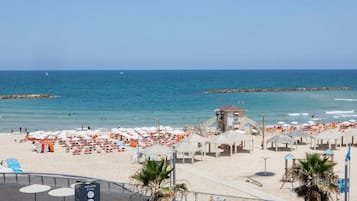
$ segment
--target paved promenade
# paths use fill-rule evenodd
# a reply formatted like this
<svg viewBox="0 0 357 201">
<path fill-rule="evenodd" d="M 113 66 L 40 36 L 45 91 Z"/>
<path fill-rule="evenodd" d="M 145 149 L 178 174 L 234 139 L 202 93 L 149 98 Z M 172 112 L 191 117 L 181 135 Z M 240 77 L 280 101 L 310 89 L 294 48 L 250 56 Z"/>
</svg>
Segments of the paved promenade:
<svg viewBox="0 0 357 201">
<path fill-rule="evenodd" d="M 19 192 L 19 189 L 27 185 L 7 184 L 0 184 L 0 200 L 3 201 L 34 201 L 34 194 L 27 194 Z M 118 193 L 113 193 L 101 192 L 101 201 L 112 201 L 125 200 L 129 200 L 129 196 L 128 194 Z M 43 193 L 38 193 L 37 196 L 37 201 L 62 201 L 64 197 L 53 197 L 48 195 L 48 191 Z M 71 197 L 66 197 L 66 200 L 70 201 L 74 201 L 74 196 L 69 196 Z"/>
</svg>

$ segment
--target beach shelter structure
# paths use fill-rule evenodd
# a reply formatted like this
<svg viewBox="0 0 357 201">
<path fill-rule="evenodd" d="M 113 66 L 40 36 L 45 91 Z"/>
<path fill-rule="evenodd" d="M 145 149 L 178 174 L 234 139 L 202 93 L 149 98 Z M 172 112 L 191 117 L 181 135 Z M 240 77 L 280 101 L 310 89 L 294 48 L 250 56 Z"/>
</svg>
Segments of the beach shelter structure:
<svg viewBox="0 0 357 201">
<path fill-rule="evenodd" d="M 215 148 L 216 156 L 217 158 L 218 154 L 218 149 L 219 151 L 218 147 L 223 144 L 223 145 L 227 145 L 230 146 L 230 155 L 232 155 L 232 147 L 234 143 L 225 135 L 216 135 L 210 138 L 210 144 L 213 144 Z"/>
<path fill-rule="evenodd" d="M 310 138 L 310 134 L 307 133 L 301 130 L 295 130 L 291 132 L 288 132 L 287 135 L 291 137 L 296 140 L 296 141 L 300 139 L 300 142 L 302 142 L 302 138 L 304 138 L 306 140 Z"/>
<path fill-rule="evenodd" d="M 278 144 L 284 144 L 289 145 L 290 143 L 290 147 L 292 150 L 292 145 L 295 141 L 296 140 L 292 138 L 287 135 L 281 134 L 277 134 L 279 135 L 276 135 L 267 140 L 267 143 L 272 143 L 272 148 L 274 143 L 275 145 L 275 149 L 277 152 L 278 148 Z"/>
<path fill-rule="evenodd" d="M 205 143 L 209 141 L 209 139 L 193 133 L 193 134 L 190 135 L 190 136 L 183 139 L 184 142 L 195 143 Z"/>
<path fill-rule="evenodd" d="M 184 163 L 185 161 L 185 159 L 186 153 L 190 159 L 191 157 L 191 162 L 192 164 L 194 160 L 194 156 L 196 153 L 201 151 L 201 149 L 194 145 L 188 142 L 180 142 L 180 143 L 176 145 L 177 154 L 181 154 L 183 157 L 182 162 Z"/>
<path fill-rule="evenodd" d="M 331 141 L 335 140 L 335 144 L 337 147 L 337 140 L 339 140 L 341 138 L 342 134 L 336 129 L 329 129 L 317 135 L 313 136 L 314 140 L 314 148 L 315 150 L 317 145 L 320 140 L 322 145 L 323 141 L 323 140 L 327 140 L 329 147 L 330 150 L 331 148 Z"/>
<path fill-rule="evenodd" d="M 221 145 L 228 145 L 230 148 L 230 156 L 232 156 L 233 150 L 233 146 L 235 149 L 237 145 L 242 143 L 243 145 L 243 147 L 246 142 L 251 142 L 250 150 L 252 150 L 254 146 L 253 138 L 245 133 L 244 131 L 230 130 L 225 132 L 220 135 L 215 136 L 210 139 L 210 143 L 215 145 L 216 151 L 216 156 L 218 156 L 218 146 Z"/>
<path fill-rule="evenodd" d="M 245 131 L 235 130 L 231 130 L 222 134 L 222 135 L 226 135 L 233 143 L 235 148 L 236 148 L 237 145 L 242 144 L 244 148 L 247 143 L 249 143 L 249 151 L 250 151 L 254 150 L 254 142 L 253 137 L 247 134 L 246 133 Z"/>
<path fill-rule="evenodd" d="M 171 158 L 173 153 L 173 149 L 169 147 L 164 146 L 158 143 L 151 146 L 142 150 L 142 153 L 145 157 L 147 159 L 151 158 L 155 160 L 161 160 L 158 158 Z"/>
<path fill-rule="evenodd" d="M 357 129 L 348 129 L 346 130 L 345 130 L 342 136 L 345 137 L 352 137 L 351 144 L 354 144 L 354 137 L 356 137 L 357 135 Z M 341 144 L 343 143 L 342 141 Z"/>
<path fill-rule="evenodd" d="M 197 146 L 198 148 L 199 146 L 197 145 L 199 145 L 204 149 L 200 150 L 203 152 L 204 155 L 206 152 L 206 146 L 209 141 L 209 139 L 205 137 L 203 137 L 197 134 L 194 133 L 190 135 L 190 136 L 183 139 L 182 142 L 187 142 Z"/>
</svg>

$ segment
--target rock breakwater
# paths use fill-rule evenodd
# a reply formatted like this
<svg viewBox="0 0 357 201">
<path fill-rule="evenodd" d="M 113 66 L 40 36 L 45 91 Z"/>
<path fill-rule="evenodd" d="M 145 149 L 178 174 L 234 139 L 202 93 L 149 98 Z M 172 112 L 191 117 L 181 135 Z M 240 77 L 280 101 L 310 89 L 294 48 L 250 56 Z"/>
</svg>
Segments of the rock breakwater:
<svg viewBox="0 0 357 201">
<path fill-rule="evenodd" d="M 346 90 L 352 90 L 352 87 L 314 87 L 308 88 L 301 87 L 297 88 L 251 88 L 231 89 L 215 89 L 206 91 L 206 93 L 210 94 L 223 93 L 240 93 L 259 92 L 295 92 L 314 91 L 327 91 Z"/>
<path fill-rule="evenodd" d="M 9 95 L 0 95 L 0 99 L 37 99 L 50 98 L 54 98 L 55 96 L 48 94 L 13 94 Z"/>
</svg>

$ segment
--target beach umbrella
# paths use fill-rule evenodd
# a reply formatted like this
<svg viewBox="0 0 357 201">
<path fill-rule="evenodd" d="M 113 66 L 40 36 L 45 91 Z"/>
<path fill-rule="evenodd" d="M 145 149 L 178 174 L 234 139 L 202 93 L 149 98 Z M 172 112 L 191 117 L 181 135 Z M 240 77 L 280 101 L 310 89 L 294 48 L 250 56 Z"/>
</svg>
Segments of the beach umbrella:
<svg viewBox="0 0 357 201">
<path fill-rule="evenodd" d="M 308 121 L 308 124 L 312 126 L 312 125 L 316 125 L 317 124 L 313 121 Z"/>
</svg>

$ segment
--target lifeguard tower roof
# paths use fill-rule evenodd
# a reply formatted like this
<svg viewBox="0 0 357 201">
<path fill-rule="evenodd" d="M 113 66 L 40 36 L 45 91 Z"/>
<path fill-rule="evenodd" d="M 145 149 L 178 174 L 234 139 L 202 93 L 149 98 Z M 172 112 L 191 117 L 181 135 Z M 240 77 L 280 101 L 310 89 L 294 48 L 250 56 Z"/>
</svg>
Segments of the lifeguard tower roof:
<svg viewBox="0 0 357 201">
<path fill-rule="evenodd" d="M 242 111 L 246 111 L 242 108 L 237 107 L 230 105 L 226 105 L 228 106 L 223 106 L 216 109 L 219 111 L 225 111 L 229 112 Z"/>
</svg>

